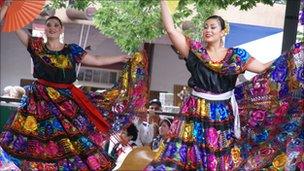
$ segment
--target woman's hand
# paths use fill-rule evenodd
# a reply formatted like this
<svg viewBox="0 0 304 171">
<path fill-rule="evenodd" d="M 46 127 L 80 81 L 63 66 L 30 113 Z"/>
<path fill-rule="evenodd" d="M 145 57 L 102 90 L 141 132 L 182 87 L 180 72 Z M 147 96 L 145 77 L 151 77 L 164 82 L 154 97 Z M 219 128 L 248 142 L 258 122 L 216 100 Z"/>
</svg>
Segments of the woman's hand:
<svg viewBox="0 0 304 171">
<path fill-rule="evenodd" d="M 5 6 L 9 7 L 11 4 L 12 0 L 5 0 L 4 5 Z"/>
<path fill-rule="evenodd" d="M 5 0 L 5 2 L 3 6 L 1 7 L 0 16 L 0 20 L 1 22 L 4 17 L 7 11 L 9 6 L 10 6 L 11 2 L 11 0 Z"/>
<path fill-rule="evenodd" d="M 22 43 L 26 48 L 28 45 L 29 35 L 24 31 L 21 29 L 20 29 L 16 31 L 17 36 Z M 0 15 L 0 21 L 2 21 L 2 20 L 5 16 L 8 9 L 12 2 L 12 0 L 5 0 L 4 4 L 1 8 Z"/>
<path fill-rule="evenodd" d="M 180 31 L 175 28 L 172 16 L 171 16 L 167 2 L 164 0 L 160 0 L 161 11 L 162 21 L 165 29 L 173 45 L 177 50 L 180 54 L 181 59 L 182 58 L 186 58 L 188 57 L 189 49 L 190 49 L 188 45 L 185 37 Z"/>
<path fill-rule="evenodd" d="M 131 56 L 127 55 L 121 55 L 117 57 L 120 58 L 119 61 L 122 62 L 126 63 L 127 62 L 131 59 Z"/>
</svg>

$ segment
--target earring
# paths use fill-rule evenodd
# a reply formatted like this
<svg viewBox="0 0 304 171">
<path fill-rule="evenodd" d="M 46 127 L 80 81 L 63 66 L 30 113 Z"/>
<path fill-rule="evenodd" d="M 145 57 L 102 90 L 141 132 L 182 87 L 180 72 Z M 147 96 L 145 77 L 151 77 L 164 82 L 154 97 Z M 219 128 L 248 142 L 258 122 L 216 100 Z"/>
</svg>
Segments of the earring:
<svg viewBox="0 0 304 171">
<path fill-rule="evenodd" d="M 222 37 L 220 40 L 220 45 L 223 46 L 224 46 L 224 41 Z"/>
</svg>

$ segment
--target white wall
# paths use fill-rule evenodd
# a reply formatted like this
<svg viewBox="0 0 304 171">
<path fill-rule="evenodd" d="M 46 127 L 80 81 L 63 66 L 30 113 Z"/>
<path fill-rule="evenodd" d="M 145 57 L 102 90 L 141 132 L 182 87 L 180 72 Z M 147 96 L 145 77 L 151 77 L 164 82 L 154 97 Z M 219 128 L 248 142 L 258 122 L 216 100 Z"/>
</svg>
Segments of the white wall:
<svg viewBox="0 0 304 171">
<path fill-rule="evenodd" d="M 152 67 L 151 81 L 151 85 L 150 89 L 153 90 L 158 91 L 162 91 L 173 92 L 173 88 L 174 84 L 187 85 L 188 77 L 189 79 L 190 75 L 186 68 L 184 60 L 180 60 L 176 54 L 172 49 L 170 45 L 158 44 L 155 45 Z"/>
<path fill-rule="evenodd" d="M 16 33 L 7 33 L 1 32 L 1 56 L 0 60 L 1 64 L 1 71 L 0 83 L 1 95 L 5 86 L 12 85 L 20 85 L 20 79 L 32 79 L 31 68 L 31 61 L 30 56 L 26 49 L 20 42 L 15 34 Z M 122 53 L 117 45 L 113 41 L 113 40 L 101 35 L 94 27 L 91 27 L 87 45 L 91 45 L 92 49 L 90 53 L 104 56 L 108 56 L 117 55 Z M 78 45 L 81 29 L 81 25 L 77 24 L 65 24 L 65 43 L 77 43 Z M 85 36 L 86 32 L 85 30 L 83 37 Z"/>
<path fill-rule="evenodd" d="M 122 54 L 122 53 L 118 46 L 114 43 L 113 39 L 103 36 L 95 27 L 91 26 L 86 46 L 91 45 L 91 49 L 93 49 L 88 53 L 96 54 L 94 55 L 108 56 L 117 55 Z M 65 42 L 68 43 L 74 43 L 78 44 L 80 38 L 81 30 L 81 25 L 79 24 L 65 24 Z M 83 45 L 85 40 L 85 36 L 87 32 L 87 27 L 86 25 L 84 31 L 83 35 L 82 44 L 80 45 Z"/>
<path fill-rule="evenodd" d="M 31 63 L 30 56 L 25 47 L 20 42 L 14 33 L 5 33 L 1 32 L 1 72 L 0 83 L 1 95 L 3 92 L 4 87 L 11 85 L 20 85 L 20 79 L 32 79 L 31 68 Z M 173 92 L 173 84 L 179 84 L 186 85 L 189 75 L 183 60 L 179 60 L 175 53 L 169 45 L 159 44 L 155 44 L 154 56 L 151 80 L 151 90 Z M 87 46 L 90 45 L 92 50 L 89 53 L 107 56 L 117 55 L 122 53 L 119 48 L 114 42 L 113 40 L 104 36 L 97 30 L 91 26 L 90 33 L 88 39 Z M 76 43 L 78 44 L 81 31 L 81 25 L 77 24 L 65 24 L 65 43 Z M 86 30 L 85 28 L 83 36 L 85 38 Z M 84 42 L 84 38 L 83 38 L 82 42 Z"/>
<path fill-rule="evenodd" d="M 267 5 L 261 3 L 257 3 L 256 6 L 246 11 L 232 5 L 230 5 L 225 9 L 221 9 L 215 12 L 216 14 L 221 16 L 226 20 L 229 22 L 235 23 L 239 23 L 252 25 L 263 26 L 268 27 L 283 28 L 284 26 L 285 11 L 286 5 L 278 4 L 274 4 L 273 6 Z"/>
<path fill-rule="evenodd" d="M 31 63 L 30 56 L 27 51 L 23 44 L 22 44 L 18 41 L 16 36 L 15 33 L 5 33 L 1 32 L 1 56 L 0 60 L 1 64 L 1 73 L 0 82 L 1 94 L 2 94 L 4 87 L 8 86 L 9 85 L 18 85 L 20 84 L 20 80 L 21 78 L 30 79 L 32 78 L 31 71 Z"/>
<path fill-rule="evenodd" d="M 173 88 L 174 84 L 187 85 L 187 82 L 190 75 L 186 68 L 184 60 L 180 60 L 168 44 L 170 42 L 165 38 L 161 38 L 159 42 L 155 41 L 154 57 L 152 63 L 151 84 L 150 89 L 156 91 L 160 91 L 173 92 Z M 28 79 L 32 79 L 31 70 L 30 56 L 23 45 L 19 41 L 14 33 L 5 33 L 1 32 L 1 74 L 0 81 L 1 95 L 4 87 L 10 85 L 19 85 L 22 78 Z M 91 53 L 106 56 L 117 55 L 122 53 L 117 45 L 113 41 L 113 40 L 102 35 L 93 27 L 91 27 L 87 45 L 91 45 L 92 49 Z M 275 47 L 272 46 L 270 51 L 264 44 L 258 43 L 254 47 L 251 43 L 248 47 L 246 45 L 240 47 L 244 48 L 257 58 L 268 60 L 263 57 L 267 56 L 273 58 L 278 56 L 276 53 L 274 56 L 266 53 L 273 53 L 274 51 L 279 54 L 280 52 L 281 40 L 275 39 L 278 45 Z M 77 24 L 65 24 L 65 43 L 78 43 L 81 30 L 81 25 Z M 85 31 L 83 36 L 85 36 L 86 31 Z M 255 53 L 260 52 L 259 55 Z"/>
</svg>

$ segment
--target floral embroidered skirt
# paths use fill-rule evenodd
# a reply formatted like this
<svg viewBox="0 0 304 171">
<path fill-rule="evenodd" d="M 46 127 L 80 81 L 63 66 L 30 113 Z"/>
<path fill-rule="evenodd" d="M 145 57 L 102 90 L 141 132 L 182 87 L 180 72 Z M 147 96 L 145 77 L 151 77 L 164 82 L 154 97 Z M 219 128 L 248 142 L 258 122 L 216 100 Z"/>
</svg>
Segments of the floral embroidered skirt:
<svg viewBox="0 0 304 171">
<path fill-rule="evenodd" d="M 161 148 L 151 163 L 147 166 L 145 170 L 258 170 L 262 169 L 281 170 L 304 170 L 304 132 L 303 128 L 304 108 L 304 52 L 303 43 L 298 43 L 288 52 L 279 57 L 268 70 L 261 74 L 254 77 L 253 80 L 243 83 L 235 88 L 235 94 L 238 104 L 241 122 L 241 139 L 236 139 L 234 135 L 233 123 L 234 119 L 231 109 L 230 101 L 211 101 L 193 96 L 185 99 L 181 107 L 180 116 L 176 117 L 173 122 L 170 129 L 171 137 Z"/>
<path fill-rule="evenodd" d="M 1 147 L 0 145 L 0 170 L 12 170 L 16 171 L 20 170 L 14 163 L 12 160 L 7 154 Z"/>
<path fill-rule="evenodd" d="M 110 170 L 113 166 L 111 160 L 101 148 L 105 139 L 105 135 L 97 130 L 93 124 L 87 119 L 85 111 L 73 100 L 71 93 L 69 89 L 57 89 L 43 85 L 36 81 L 31 87 L 27 95 L 22 98 L 21 105 L 18 109 L 15 115 L 10 118 L 5 126 L 0 138 L 0 144 L 3 149 L 21 170 Z"/>
<path fill-rule="evenodd" d="M 165 143 L 165 147 L 161 147 L 156 156 L 154 161 L 145 170 L 205 170 L 230 170 L 240 163 L 240 161 L 232 152 L 237 150 L 235 146 L 234 131 L 234 117 L 231 109 L 230 100 L 218 101 L 211 101 L 193 96 L 191 96 L 184 101 L 181 110 L 181 116 L 175 118 L 170 129 L 170 135 L 171 137 L 169 142 Z"/>
<path fill-rule="evenodd" d="M 304 123 L 304 49 L 304 43 L 296 43 L 290 51 L 280 56 L 267 71 L 262 74 L 256 76 L 250 81 L 237 86 L 235 90 L 235 95 L 238 102 L 241 120 L 242 130 L 242 140 L 237 142 L 241 152 L 241 157 L 247 161 L 243 163 L 241 168 L 249 170 L 264 168 L 272 169 L 295 170 L 304 170 L 304 131 L 303 127 Z"/>
</svg>

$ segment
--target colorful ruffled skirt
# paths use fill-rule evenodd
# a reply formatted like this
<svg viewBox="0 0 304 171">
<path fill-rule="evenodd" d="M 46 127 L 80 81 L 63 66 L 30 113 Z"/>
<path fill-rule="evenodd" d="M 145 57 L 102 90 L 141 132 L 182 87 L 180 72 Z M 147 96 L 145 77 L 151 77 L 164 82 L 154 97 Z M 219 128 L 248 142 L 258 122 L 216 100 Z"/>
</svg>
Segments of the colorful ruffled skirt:
<svg viewBox="0 0 304 171">
<path fill-rule="evenodd" d="M 132 119 L 135 113 L 144 109 L 147 102 L 147 94 L 148 70 L 147 57 L 144 52 L 139 52 L 134 54 L 131 60 L 127 63 L 122 71 L 119 82 L 116 86 L 102 94 L 89 93 L 85 95 L 78 89 L 71 85 L 57 84 L 50 83 L 46 81 L 38 80 L 31 85 L 27 95 L 21 99 L 21 104 L 16 113 L 9 119 L 4 127 L 4 131 L 0 135 L 0 146 L 5 151 L 0 154 L 0 164 L 7 164 L 13 162 L 22 170 L 109 170 L 115 167 L 115 161 L 106 154 L 102 148 L 105 142 L 109 140 L 110 134 L 114 134 L 123 129 Z"/>
<path fill-rule="evenodd" d="M 203 170 L 207 169 L 210 170 L 230 170 L 235 167 L 238 163 L 231 154 L 231 151 L 235 149 L 234 144 L 235 144 L 234 133 L 234 118 L 229 100 L 212 101 L 195 96 L 191 96 L 184 101 L 181 109 L 182 111 L 181 116 L 175 118 L 170 129 L 170 141 L 166 143 L 164 148 L 159 150 L 154 161 L 145 169 L 150 170 Z"/>
<path fill-rule="evenodd" d="M 39 82 L 33 82 L 27 95 L 22 98 L 21 105 L 17 110 L 16 114 L 12 116 L 4 127 L 4 131 L 0 135 L 0 144 L 4 151 L 8 153 L 13 162 L 22 170 L 108 170 L 113 167 L 111 159 L 107 156 L 101 148 L 106 137 L 105 134 L 96 129 L 94 125 L 88 119 L 86 111 L 74 100 L 70 89 L 66 88 L 56 88 L 44 85 Z"/>
<path fill-rule="evenodd" d="M 296 43 L 292 49 L 278 58 L 273 64 L 269 70 L 262 74 L 256 76 L 250 81 L 237 86 L 235 90 L 235 95 L 238 102 L 240 113 L 242 129 L 242 139 L 236 143 L 241 152 L 240 156 L 244 161 L 241 168 L 249 170 L 264 168 L 281 170 L 304 170 L 304 131 L 303 127 L 304 123 L 304 43 Z"/>
<path fill-rule="evenodd" d="M 18 171 L 20 170 L 15 164 L 13 161 L 13 159 L 9 157 L 7 153 L 4 151 L 3 150 L 0 145 L 0 170 L 9 170 Z"/>
<path fill-rule="evenodd" d="M 237 100 L 240 114 L 241 132 L 241 139 L 235 138 L 234 119 L 232 108 L 230 100 L 219 100 L 215 101 L 209 100 L 192 95 L 185 99 L 181 107 L 180 115 L 175 118 L 170 129 L 171 138 L 160 149 L 152 162 L 147 166 L 145 170 L 248 170 L 271 169 L 278 170 L 282 169 L 291 170 L 304 170 L 303 154 L 304 138 L 303 122 L 304 112 L 304 60 L 303 43 L 297 43 L 293 49 L 279 57 L 267 71 L 262 74 L 255 76 L 252 81 L 245 82 L 235 88 L 235 96 Z"/>
</svg>

